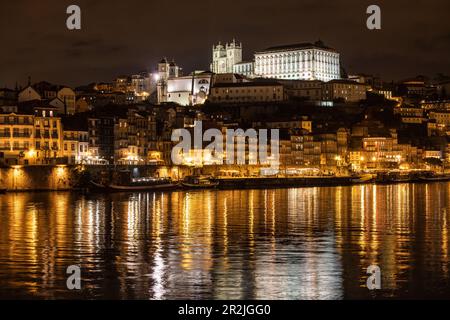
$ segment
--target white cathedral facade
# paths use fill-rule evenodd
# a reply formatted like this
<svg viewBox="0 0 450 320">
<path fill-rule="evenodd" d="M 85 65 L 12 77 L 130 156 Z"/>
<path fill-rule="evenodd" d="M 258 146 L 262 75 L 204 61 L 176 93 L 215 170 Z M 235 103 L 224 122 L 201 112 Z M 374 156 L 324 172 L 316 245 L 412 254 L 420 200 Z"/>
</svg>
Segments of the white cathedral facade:
<svg viewBox="0 0 450 320">
<path fill-rule="evenodd" d="M 225 73 L 233 73 L 233 68 L 235 64 L 242 62 L 242 43 L 238 44 L 234 39 L 231 43 L 227 43 L 223 45 L 219 42 L 218 46 L 213 46 L 212 52 L 214 57 L 210 66 L 210 70 L 214 73 L 220 74 Z"/>
<path fill-rule="evenodd" d="M 157 104 L 172 102 L 184 106 L 203 104 L 206 100 L 209 93 L 212 80 L 212 73 L 203 71 L 192 72 L 190 75 L 184 76 L 181 75 L 181 68 L 173 61 L 169 63 L 165 57 L 158 64 L 158 70 L 155 75 L 157 80 Z"/>
</svg>

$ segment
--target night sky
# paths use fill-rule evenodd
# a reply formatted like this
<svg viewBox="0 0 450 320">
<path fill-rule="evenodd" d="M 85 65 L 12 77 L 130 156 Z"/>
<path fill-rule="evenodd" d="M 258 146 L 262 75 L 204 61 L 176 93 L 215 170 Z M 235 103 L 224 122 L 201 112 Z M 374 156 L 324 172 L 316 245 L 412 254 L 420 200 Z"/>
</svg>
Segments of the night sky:
<svg viewBox="0 0 450 320">
<path fill-rule="evenodd" d="M 233 37 L 243 42 L 245 59 L 250 59 L 254 51 L 275 45 L 321 40 L 341 52 L 341 63 L 349 73 L 363 72 L 381 76 L 385 80 L 396 80 L 420 74 L 432 76 L 439 72 L 450 75 L 450 21 L 448 17 L 450 10 L 450 0 L 385 1 L 347 0 L 324 1 L 320 0 L 244 0 L 238 1 L 198 0 L 121 0 L 2 0 L 0 11 L 0 87 L 26 84 L 29 75 L 34 83 L 41 80 L 74 86 L 96 81 L 109 81 L 121 74 L 132 74 L 144 70 L 152 70 L 160 57 L 174 58 L 185 71 L 209 69 L 212 43 L 230 41 Z M 72 4 L 80 5 L 82 12 L 82 31 L 69 31 L 66 27 L 66 7 Z M 371 31 L 366 28 L 366 7 L 371 4 L 379 4 L 382 12 L 382 30 Z"/>
</svg>

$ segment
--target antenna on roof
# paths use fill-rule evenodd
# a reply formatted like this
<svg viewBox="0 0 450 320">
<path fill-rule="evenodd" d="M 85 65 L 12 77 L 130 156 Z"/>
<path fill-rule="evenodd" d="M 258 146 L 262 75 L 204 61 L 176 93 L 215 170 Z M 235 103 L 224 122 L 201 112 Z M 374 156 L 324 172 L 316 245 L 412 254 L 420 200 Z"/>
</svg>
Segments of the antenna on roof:
<svg viewBox="0 0 450 320">
<path fill-rule="evenodd" d="M 31 86 L 31 76 L 28 76 L 28 86 Z"/>
</svg>

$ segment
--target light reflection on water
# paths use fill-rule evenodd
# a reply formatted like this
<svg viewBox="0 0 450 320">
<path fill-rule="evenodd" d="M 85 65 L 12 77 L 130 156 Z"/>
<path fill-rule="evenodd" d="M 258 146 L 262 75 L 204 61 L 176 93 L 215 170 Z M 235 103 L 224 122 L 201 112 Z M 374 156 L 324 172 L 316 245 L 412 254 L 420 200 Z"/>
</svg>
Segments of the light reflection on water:
<svg viewBox="0 0 450 320">
<path fill-rule="evenodd" d="M 370 185 L 346 187 L 224 191 L 209 191 L 96 195 L 81 195 L 73 193 L 25 193 L 0 195 L 0 298 L 221 299 L 327 299 L 387 297 L 419 298 L 432 296 L 450 298 L 449 265 L 449 183 L 426 184 Z M 82 266 L 82 291 L 72 292 L 66 289 L 66 267 L 74 264 Z M 366 289 L 366 268 L 372 264 L 380 265 L 383 290 L 375 293 Z"/>
</svg>

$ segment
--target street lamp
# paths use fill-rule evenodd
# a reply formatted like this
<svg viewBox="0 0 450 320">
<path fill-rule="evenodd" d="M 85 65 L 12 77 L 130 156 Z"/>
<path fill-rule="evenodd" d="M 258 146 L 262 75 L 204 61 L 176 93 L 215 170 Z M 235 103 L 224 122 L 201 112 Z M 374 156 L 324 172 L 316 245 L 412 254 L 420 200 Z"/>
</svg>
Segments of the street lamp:
<svg viewBox="0 0 450 320">
<path fill-rule="evenodd" d="M 27 153 L 27 157 L 30 158 L 34 158 L 36 155 L 36 151 L 34 149 L 30 149 Z"/>
</svg>

